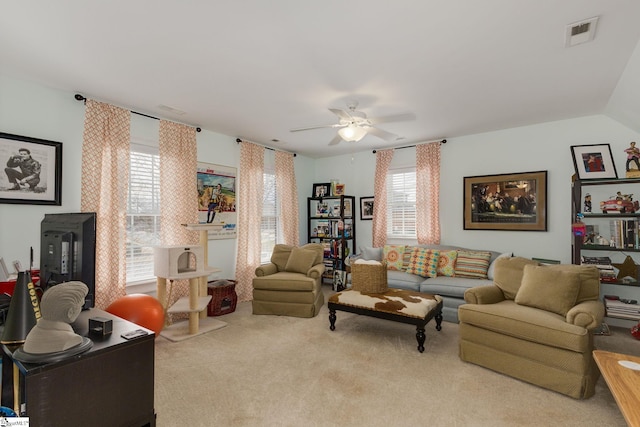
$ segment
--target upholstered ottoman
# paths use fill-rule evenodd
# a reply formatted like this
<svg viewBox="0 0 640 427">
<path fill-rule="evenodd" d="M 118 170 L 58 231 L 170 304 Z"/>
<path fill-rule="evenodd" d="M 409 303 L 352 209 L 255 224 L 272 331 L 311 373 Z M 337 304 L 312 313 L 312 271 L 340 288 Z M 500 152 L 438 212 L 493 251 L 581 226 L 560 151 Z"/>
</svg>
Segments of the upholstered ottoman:
<svg viewBox="0 0 640 427">
<path fill-rule="evenodd" d="M 425 325 L 434 317 L 436 322 L 436 330 L 441 331 L 443 301 L 440 296 L 399 289 L 389 288 L 385 293 L 364 293 L 354 290 L 348 290 L 334 294 L 330 297 L 328 301 L 330 329 L 335 331 L 336 311 L 342 311 L 399 322 L 416 325 L 416 337 L 419 351 L 424 352 L 425 332 Z"/>
</svg>

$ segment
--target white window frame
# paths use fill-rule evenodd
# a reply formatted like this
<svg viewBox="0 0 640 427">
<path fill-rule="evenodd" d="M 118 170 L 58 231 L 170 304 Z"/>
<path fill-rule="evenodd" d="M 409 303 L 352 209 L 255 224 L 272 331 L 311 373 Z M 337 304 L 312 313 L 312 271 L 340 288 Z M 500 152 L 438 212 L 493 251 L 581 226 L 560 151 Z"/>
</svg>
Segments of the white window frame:
<svg viewBox="0 0 640 427">
<path fill-rule="evenodd" d="M 386 190 L 387 196 L 387 207 L 386 211 L 387 219 L 387 237 L 394 239 L 417 239 L 416 214 L 416 169 L 413 165 L 412 167 L 397 167 L 388 169 Z"/>
<path fill-rule="evenodd" d="M 131 155 L 130 160 L 129 185 L 127 199 L 127 226 L 126 233 L 127 287 L 156 281 L 153 272 L 153 247 L 160 244 L 160 199 L 159 168 L 159 151 L 158 147 L 131 141 L 130 148 Z M 140 182 L 131 182 L 136 176 L 135 171 L 140 169 L 139 165 L 135 164 L 135 153 L 152 156 L 151 172 L 152 178 L 145 188 L 140 188 Z M 135 217 L 147 217 L 151 224 L 151 233 L 144 231 L 139 231 L 140 238 L 138 242 L 133 238 L 132 229 Z M 146 198 L 147 208 L 133 209 L 133 199 L 137 190 L 141 196 Z M 137 257 L 133 254 L 137 251 L 143 255 Z M 148 190 L 149 194 L 143 194 Z"/>
<path fill-rule="evenodd" d="M 279 221 L 279 203 L 276 188 L 276 179 L 275 170 L 271 169 L 265 168 L 263 175 L 263 183 L 264 187 L 263 196 L 263 205 L 261 221 L 261 263 L 265 263 L 269 262 L 275 245 L 281 240 L 281 233 Z"/>
</svg>

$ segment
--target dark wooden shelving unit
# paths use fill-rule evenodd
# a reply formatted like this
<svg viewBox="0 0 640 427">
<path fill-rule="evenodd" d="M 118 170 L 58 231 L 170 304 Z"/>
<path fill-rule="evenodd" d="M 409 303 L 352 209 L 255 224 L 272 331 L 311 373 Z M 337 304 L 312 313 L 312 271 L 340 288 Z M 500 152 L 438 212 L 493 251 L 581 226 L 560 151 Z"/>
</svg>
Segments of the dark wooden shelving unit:
<svg viewBox="0 0 640 427">
<path fill-rule="evenodd" d="M 326 247 L 324 257 L 326 269 L 323 279 L 327 282 L 333 282 L 333 270 L 346 271 L 345 260 L 350 254 L 355 253 L 357 247 L 356 243 L 355 202 L 355 196 L 341 195 L 342 196 L 311 197 L 307 198 L 308 218 L 308 243 L 319 243 Z M 319 205 L 326 205 L 327 209 L 320 214 Z M 323 233 L 317 233 L 322 226 Z M 337 226 L 342 223 L 342 230 Z"/>
</svg>

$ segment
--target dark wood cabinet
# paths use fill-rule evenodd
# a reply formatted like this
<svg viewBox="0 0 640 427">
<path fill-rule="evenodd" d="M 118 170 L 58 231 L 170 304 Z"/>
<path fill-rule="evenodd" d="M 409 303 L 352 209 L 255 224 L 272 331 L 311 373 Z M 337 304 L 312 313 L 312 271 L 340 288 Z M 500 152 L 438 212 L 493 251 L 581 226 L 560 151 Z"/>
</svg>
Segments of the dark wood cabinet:
<svg viewBox="0 0 640 427">
<path fill-rule="evenodd" d="M 58 362 L 39 364 L 26 364 L 13 359 L 13 349 L 3 345 L 2 405 L 11 408 L 19 408 L 21 414 L 28 417 L 31 426 L 155 426 L 154 393 L 154 364 L 155 336 L 151 330 L 148 335 L 130 340 L 122 339 L 121 334 L 142 327 L 98 309 L 91 309 L 82 312 L 72 325 L 77 334 L 88 336 L 88 319 L 94 317 L 113 319 L 113 334 L 102 340 L 94 340 L 93 346 L 89 351 Z M 17 390 L 18 406 L 14 400 L 14 366 L 18 368 L 19 386 Z"/>
</svg>

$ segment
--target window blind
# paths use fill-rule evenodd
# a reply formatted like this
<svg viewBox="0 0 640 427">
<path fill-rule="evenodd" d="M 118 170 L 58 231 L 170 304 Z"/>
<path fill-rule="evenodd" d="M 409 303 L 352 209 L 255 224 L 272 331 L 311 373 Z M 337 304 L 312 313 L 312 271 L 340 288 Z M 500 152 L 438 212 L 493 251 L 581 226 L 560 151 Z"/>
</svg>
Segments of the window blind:
<svg viewBox="0 0 640 427">
<path fill-rule="evenodd" d="M 390 237 L 405 238 L 416 238 L 416 175 L 415 168 L 390 169 L 387 176 L 387 235 Z"/>
<path fill-rule="evenodd" d="M 159 167 L 160 160 L 157 148 L 131 144 L 129 182 L 127 210 L 126 249 L 126 273 L 127 283 L 149 280 L 153 278 L 153 247 L 160 244 L 160 200 Z"/>
</svg>

